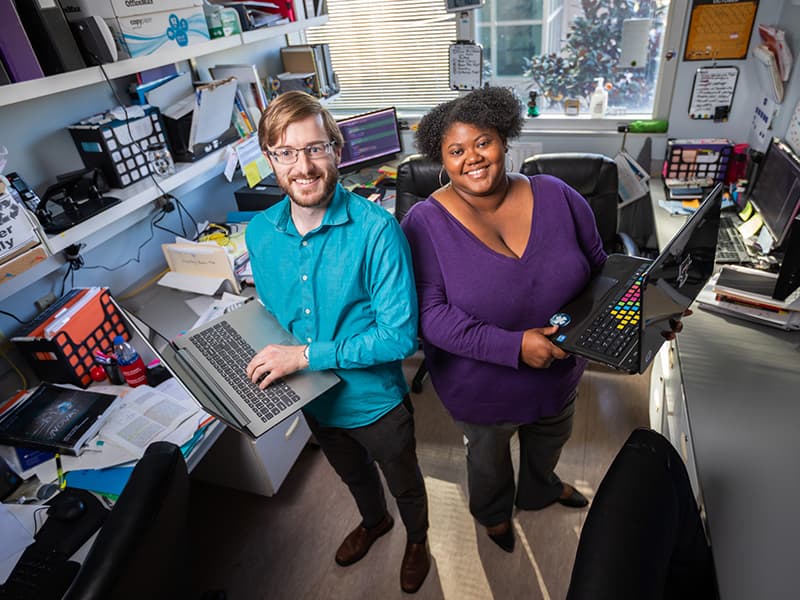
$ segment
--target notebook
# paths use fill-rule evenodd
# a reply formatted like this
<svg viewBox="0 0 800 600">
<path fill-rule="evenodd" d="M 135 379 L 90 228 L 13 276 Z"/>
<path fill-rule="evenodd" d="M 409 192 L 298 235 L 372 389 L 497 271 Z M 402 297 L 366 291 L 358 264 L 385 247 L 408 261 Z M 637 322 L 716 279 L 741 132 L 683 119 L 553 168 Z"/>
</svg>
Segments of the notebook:
<svg viewBox="0 0 800 600">
<path fill-rule="evenodd" d="M 722 184 L 717 184 L 694 213 L 654 260 L 615 254 L 610 255 L 600 272 L 579 295 L 551 317 L 550 324 L 559 325 L 559 330 L 550 340 L 564 350 L 630 373 L 644 372 L 671 330 L 670 319 L 678 319 L 694 300 L 713 273 L 720 217 Z"/>
<path fill-rule="evenodd" d="M 263 391 L 247 378 L 245 369 L 252 357 L 267 344 L 299 344 L 258 301 L 251 301 L 234 311 L 217 317 L 177 338 L 160 351 L 151 344 L 143 330 L 144 323 L 129 314 L 115 302 L 116 306 L 138 336 L 137 344 L 144 343 L 169 371 L 197 400 L 205 410 L 233 428 L 253 438 L 257 438 L 293 414 L 339 382 L 339 378 L 331 372 L 302 370 L 274 383 Z"/>
</svg>

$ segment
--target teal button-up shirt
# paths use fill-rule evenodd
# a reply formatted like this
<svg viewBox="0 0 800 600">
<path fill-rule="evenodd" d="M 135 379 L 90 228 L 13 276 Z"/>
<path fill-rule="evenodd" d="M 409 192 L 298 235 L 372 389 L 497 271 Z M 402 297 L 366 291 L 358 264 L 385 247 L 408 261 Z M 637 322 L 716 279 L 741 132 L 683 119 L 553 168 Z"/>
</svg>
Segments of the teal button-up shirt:
<svg viewBox="0 0 800 600">
<path fill-rule="evenodd" d="M 332 369 L 343 381 L 304 408 L 323 426 L 353 428 L 371 424 L 396 406 L 408 391 L 400 361 L 414 352 L 417 346 L 418 307 L 408 244 L 396 220 L 383 208 L 337 185 L 333 198 L 319 227 L 301 237 L 291 218 L 288 197 L 253 218 L 246 230 L 246 241 L 258 294 L 267 309 L 303 344 L 309 344 L 310 368 L 316 370 Z"/>
</svg>

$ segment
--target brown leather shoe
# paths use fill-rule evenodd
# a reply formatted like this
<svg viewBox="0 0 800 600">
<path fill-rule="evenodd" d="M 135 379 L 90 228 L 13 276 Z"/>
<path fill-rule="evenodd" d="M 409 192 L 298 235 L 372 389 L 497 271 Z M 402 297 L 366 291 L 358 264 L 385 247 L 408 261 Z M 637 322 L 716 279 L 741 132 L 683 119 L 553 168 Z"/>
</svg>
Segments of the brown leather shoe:
<svg viewBox="0 0 800 600">
<path fill-rule="evenodd" d="M 402 563 L 400 576 L 401 586 L 402 590 L 407 593 L 415 593 L 422 585 L 430 569 L 430 557 L 427 545 L 427 541 L 417 544 L 409 543 L 407 544 Z"/>
<path fill-rule="evenodd" d="M 367 529 L 360 525 L 349 534 L 342 543 L 336 553 L 335 560 L 340 566 L 348 566 L 358 561 L 365 556 L 373 543 L 380 537 L 389 531 L 393 525 L 393 520 L 387 511 L 383 519 L 374 527 Z"/>
</svg>

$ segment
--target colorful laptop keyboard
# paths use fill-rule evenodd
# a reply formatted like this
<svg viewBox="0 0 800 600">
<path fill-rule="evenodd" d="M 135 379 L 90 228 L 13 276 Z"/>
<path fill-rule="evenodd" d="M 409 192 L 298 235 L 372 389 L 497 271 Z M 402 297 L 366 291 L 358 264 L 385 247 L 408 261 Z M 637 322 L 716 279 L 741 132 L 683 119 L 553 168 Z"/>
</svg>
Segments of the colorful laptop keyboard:
<svg viewBox="0 0 800 600">
<path fill-rule="evenodd" d="M 617 358 L 626 354 L 631 344 L 636 342 L 636 333 L 640 322 L 641 296 L 641 287 L 643 279 L 643 274 L 648 265 L 642 264 L 623 287 L 623 292 L 613 301 L 608 304 L 607 309 L 601 312 L 578 339 L 577 346 L 612 357 Z"/>
</svg>

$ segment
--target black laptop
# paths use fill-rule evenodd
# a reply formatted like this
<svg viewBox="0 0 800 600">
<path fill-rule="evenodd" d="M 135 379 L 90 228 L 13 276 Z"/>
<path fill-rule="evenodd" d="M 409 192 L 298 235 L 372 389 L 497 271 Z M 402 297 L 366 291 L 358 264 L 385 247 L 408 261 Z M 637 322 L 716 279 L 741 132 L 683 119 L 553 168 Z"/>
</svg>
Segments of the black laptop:
<svg viewBox="0 0 800 600">
<path fill-rule="evenodd" d="M 694 300 L 713 273 L 720 217 L 722 184 L 717 184 L 705 198 L 698 209 L 667 244 L 655 260 L 616 254 L 610 255 L 600 272 L 581 293 L 551 318 L 550 323 L 559 326 L 559 331 L 551 337 L 552 342 L 564 350 L 630 373 L 643 373 L 666 338 L 664 334 L 670 331 L 670 319 L 679 318 Z"/>
</svg>

